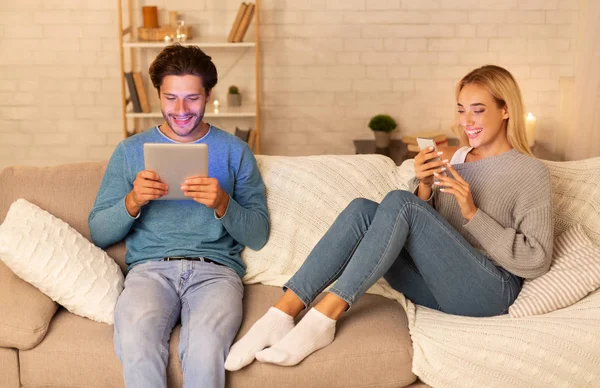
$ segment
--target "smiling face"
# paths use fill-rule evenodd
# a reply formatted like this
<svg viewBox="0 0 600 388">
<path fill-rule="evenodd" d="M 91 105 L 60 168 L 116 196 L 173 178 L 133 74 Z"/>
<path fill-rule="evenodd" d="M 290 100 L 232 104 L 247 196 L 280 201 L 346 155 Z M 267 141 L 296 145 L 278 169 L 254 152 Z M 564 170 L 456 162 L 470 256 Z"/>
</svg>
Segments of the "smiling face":
<svg viewBox="0 0 600 388">
<path fill-rule="evenodd" d="M 166 136 L 174 140 L 182 142 L 188 142 L 197 140 L 204 136 L 208 130 L 208 125 L 203 125 L 202 120 L 204 115 L 206 104 L 210 96 L 205 90 L 202 81 L 201 77 L 190 75 L 169 75 L 164 77 L 161 85 L 159 94 L 161 111 L 167 125 L 160 126 Z"/>
<path fill-rule="evenodd" d="M 468 83 L 460 91 L 457 104 L 459 116 L 459 124 L 468 137 L 470 146 L 490 154 L 497 154 L 512 149 L 507 138 L 507 121 L 509 117 L 509 113 L 506 106 L 499 108 L 495 99 L 486 88 L 474 83 Z"/>
</svg>

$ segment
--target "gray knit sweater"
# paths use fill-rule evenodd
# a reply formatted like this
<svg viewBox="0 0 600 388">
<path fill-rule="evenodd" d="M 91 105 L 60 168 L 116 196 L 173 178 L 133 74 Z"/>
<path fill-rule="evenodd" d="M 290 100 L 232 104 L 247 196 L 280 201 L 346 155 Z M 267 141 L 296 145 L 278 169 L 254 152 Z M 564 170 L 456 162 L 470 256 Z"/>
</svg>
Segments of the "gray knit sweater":
<svg viewBox="0 0 600 388">
<path fill-rule="evenodd" d="M 434 186 L 432 199 L 429 203 L 474 247 L 483 253 L 496 264 L 516 275 L 525 278 L 535 278 L 547 272 L 551 263 L 553 243 L 553 225 L 550 178 L 548 170 L 543 162 L 523 154 L 513 149 L 500 155 L 486 158 L 472 162 L 453 164 L 455 169 L 470 185 L 474 202 L 478 209 L 474 217 L 468 222 L 462 215 L 458 204 L 452 194 L 440 192 L 438 187 Z M 416 177 L 409 182 L 410 190 L 414 192 L 418 185 Z"/>
</svg>

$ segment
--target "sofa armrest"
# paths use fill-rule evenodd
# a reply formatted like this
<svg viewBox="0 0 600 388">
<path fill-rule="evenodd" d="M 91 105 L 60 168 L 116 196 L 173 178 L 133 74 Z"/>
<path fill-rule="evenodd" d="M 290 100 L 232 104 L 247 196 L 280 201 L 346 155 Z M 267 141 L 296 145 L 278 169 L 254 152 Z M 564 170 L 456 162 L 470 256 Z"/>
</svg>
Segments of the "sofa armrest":
<svg viewBox="0 0 600 388">
<path fill-rule="evenodd" d="M 35 287 L 16 276 L 4 263 L 0 260 L 0 347 L 9 347 L 25 350 L 33 348 L 44 339 L 51 320 L 57 310 L 58 305 Z"/>
</svg>

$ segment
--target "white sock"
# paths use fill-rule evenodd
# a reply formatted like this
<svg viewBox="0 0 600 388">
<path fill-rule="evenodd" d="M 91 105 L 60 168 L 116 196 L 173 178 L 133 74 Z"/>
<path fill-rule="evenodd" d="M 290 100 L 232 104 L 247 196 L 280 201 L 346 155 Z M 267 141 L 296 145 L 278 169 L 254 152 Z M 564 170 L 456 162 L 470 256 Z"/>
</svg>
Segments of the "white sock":
<svg viewBox="0 0 600 388">
<path fill-rule="evenodd" d="M 326 316 L 317 310 L 312 308 L 296 326 L 280 341 L 270 348 L 264 350 L 256 354 L 256 359 L 262 362 L 266 362 L 286 366 L 296 365 L 309 355 L 318 350 L 330 344 L 334 338 L 336 321 Z"/>
<path fill-rule="evenodd" d="M 255 354 L 263 349 L 276 343 L 294 328 L 294 321 L 293 317 L 274 307 L 271 307 L 264 316 L 259 319 L 241 339 L 232 346 L 225 362 L 225 369 L 231 371 L 235 371 L 240 369 L 251 363 L 255 359 Z"/>
</svg>

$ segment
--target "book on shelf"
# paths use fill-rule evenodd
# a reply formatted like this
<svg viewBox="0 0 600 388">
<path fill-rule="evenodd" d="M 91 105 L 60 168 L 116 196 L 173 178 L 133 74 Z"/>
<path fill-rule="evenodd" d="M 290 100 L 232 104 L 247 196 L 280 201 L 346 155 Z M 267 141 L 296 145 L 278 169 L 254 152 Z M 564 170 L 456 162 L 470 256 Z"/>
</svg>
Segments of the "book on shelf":
<svg viewBox="0 0 600 388">
<path fill-rule="evenodd" d="M 141 113 L 142 109 L 137 91 L 133 74 L 132 72 L 124 72 L 124 76 L 126 80 L 129 92 L 129 100 L 132 104 L 133 108 L 133 112 L 137 113 Z"/>
<path fill-rule="evenodd" d="M 255 4 L 249 2 L 245 10 L 241 21 L 234 37 L 234 42 L 238 43 L 243 41 L 245 35 L 247 31 L 252 20 L 255 8 Z"/>
<path fill-rule="evenodd" d="M 140 72 L 133 72 L 133 76 L 135 87 L 141 107 L 141 111 L 144 113 L 150 113 L 151 109 L 148 98 L 143 81 L 142 76 Z"/>
<path fill-rule="evenodd" d="M 236 35 L 236 33 L 239 27 L 245 12 L 248 5 L 245 2 L 241 3 L 234 21 L 231 27 L 230 34 L 229 32 L 228 38 L 228 42 L 233 43 Z"/>
<path fill-rule="evenodd" d="M 248 140 L 247 142 L 250 149 L 254 152 L 256 144 L 257 138 L 257 134 L 255 129 L 250 129 L 249 134 Z"/>
<path fill-rule="evenodd" d="M 236 127 L 235 132 L 235 136 L 246 142 L 251 150 L 254 151 L 254 149 L 256 141 L 256 130 L 255 130 L 251 128 L 247 130 L 239 129 L 241 128 Z"/>
<path fill-rule="evenodd" d="M 239 138 L 245 142 L 247 142 L 249 137 L 250 130 L 243 130 L 236 126 L 235 131 L 235 136 Z"/>
</svg>

